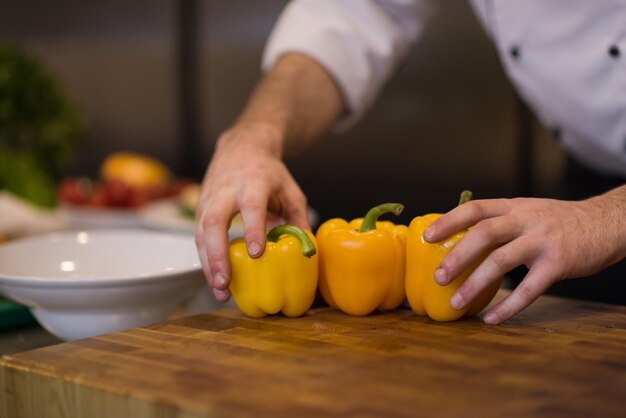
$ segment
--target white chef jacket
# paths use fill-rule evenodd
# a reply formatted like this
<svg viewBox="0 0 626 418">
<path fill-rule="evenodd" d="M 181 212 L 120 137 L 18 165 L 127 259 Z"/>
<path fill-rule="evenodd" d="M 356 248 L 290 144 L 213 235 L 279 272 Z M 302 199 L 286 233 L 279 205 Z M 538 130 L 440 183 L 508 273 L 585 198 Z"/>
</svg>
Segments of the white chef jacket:
<svg viewBox="0 0 626 418">
<path fill-rule="evenodd" d="M 477 15 L 496 46 L 506 71 L 523 99 L 533 108 L 541 121 L 549 128 L 559 133 L 561 142 L 577 160 L 601 173 L 626 177 L 626 0 L 470 0 Z M 348 112 L 334 127 L 342 131 L 357 121 L 372 104 L 383 85 L 420 35 L 438 0 L 294 0 L 285 8 L 271 34 L 264 52 L 262 66 L 265 71 L 285 52 L 299 52 L 309 55 L 325 67 L 335 80 L 343 96 Z"/>
</svg>

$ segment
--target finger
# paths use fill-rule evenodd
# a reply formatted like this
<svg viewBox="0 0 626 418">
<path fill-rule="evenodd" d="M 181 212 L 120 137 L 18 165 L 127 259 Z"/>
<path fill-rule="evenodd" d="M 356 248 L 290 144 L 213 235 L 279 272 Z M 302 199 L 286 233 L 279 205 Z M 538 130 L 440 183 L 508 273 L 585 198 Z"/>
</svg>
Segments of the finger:
<svg viewBox="0 0 626 418">
<path fill-rule="evenodd" d="M 201 265 L 202 269 L 208 284 L 211 288 L 215 288 L 213 278 L 210 272 L 209 262 L 208 262 L 206 246 L 204 243 L 204 235 L 199 228 L 195 236 L 196 247 L 198 255 Z"/>
<path fill-rule="evenodd" d="M 196 248 L 203 272 L 207 281 L 208 285 L 212 288 L 214 287 L 214 283 L 213 278 L 211 274 L 208 260 L 204 234 L 202 226 L 200 220 L 202 214 L 204 210 L 202 206 L 203 202 L 201 198 L 195 208 L 195 218 L 196 222 L 195 229 L 195 240 Z"/>
<path fill-rule="evenodd" d="M 306 197 L 299 187 L 295 183 L 285 189 L 285 201 L 283 204 L 283 215 L 287 223 L 294 225 L 307 230 L 311 230 L 308 215 L 308 205 Z"/>
<path fill-rule="evenodd" d="M 269 192 L 265 186 L 261 185 L 252 185 L 241 199 L 240 206 L 240 210 L 244 227 L 244 234 L 248 253 L 251 258 L 257 258 L 262 255 L 265 247 L 267 209 Z"/>
<path fill-rule="evenodd" d="M 450 305 L 455 309 L 462 309 L 473 302 L 476 297 L 492 283 L 498 280 L 507 273 L 521 264 L 525 264 L 530 260 L 534 259 L 541 250 L 537 244 L 526 237 L 522 237 L 494 250 L 483 261 L 469 276 L 465 282 L 460 286 L 450 299 Z"/>
<path fill-rule="evenodd" d="M 462 204 L 435 220 L 424 232 L 424 237 L 427 242 L 439 242 L 450 236 L 456 232 L 469 228 L 482 220 L 508 214 L 510 206 L 508 199 L 489 199 L 472 201 Z"/>
<path fill-rule="evenodd" d="M 227 200 L 209 205 L 202 213 L 198 221 L 199 227 L 195 242 L 199 242 L 205 254 L 208 271 L 205 271 L 210 286 L 214 288 L 223 289 L 228 287 L 230 273 L 230 269 L 228 255 L 229 242 L 228 237 L 228 229 L 230 221 L 235 212 L 234 203 Z"/>
<path fill-rule="evenodd" d="M 490 249 L 494 248 L 498 245 L 512 240 L 520 235 L 522 231 L 521 226 L 511 217 L 503 216 L 493 218 L 481 221 L 466 234 L 450 251 L 443 259 L 439 267 L 435 272 L 435 280 L 441 285 L 445 285 L 449 283 L 480 256 Z"/>
<path fill-rule="evenodd" d="M 507 320 L 520 312 L 527 307 L 539 297 L 555 280 L 556 276 L 553 269 L 546 262 L 532 267 L 527 275 L 512 293 L 488 312 L 483 319 L 486 324 L 497 324 Z"/>
<path fill-rule="evenodd" d="M 231 295 L 229 290 L 227 289 L 222 290 L 220 289 L 213 289 L 213 293 L 217 301 L 221 303 L 225 303 L 226 302 L 230 299 Z"/>
</svg>

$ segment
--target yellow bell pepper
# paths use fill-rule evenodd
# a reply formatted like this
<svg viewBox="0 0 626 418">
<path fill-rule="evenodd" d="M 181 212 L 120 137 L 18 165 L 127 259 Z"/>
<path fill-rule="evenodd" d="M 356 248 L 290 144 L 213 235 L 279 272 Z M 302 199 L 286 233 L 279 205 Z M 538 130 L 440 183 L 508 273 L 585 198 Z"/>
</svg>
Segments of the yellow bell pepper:
<svg viewBox="0 0 626 418">
<path fill-rule="evenodd" d="M 312 304 L 316 293 L 318 277 L 318 258 L 316 254 L 315 238 L 311 233 L 291 225 L 280 225 L 267 232 L 267 242 L 264 254 L 258 259 L 250 259 L 243 237 L 232 241 L 229 248 L 229 255 L 231 266 L 231 281 L 229 289 L 239 309 L 248 316 L 259 317 L 280 312 L 289 317 L 295 317 L 304 314 Z"/>
<path fill-rule="evenodd" d="M 439 266 L 443 258 L 468 231 L 459 232 L 438 243 L 429 243 L 424 240 L 423 235 L 425 229 L 442 214 L 429 214 L 414 218 L 410 224 L 406 247 L 407 254 L 406 271 L 406 291 L 408 301 L 413 311 L 420 315 L 427 315 L 432 319 L 439 321 L 453 321 L 465 316 L 471 316 L 476 314 L 486 307 L 496 294 L 502 282 L 503 278 L 486 288 L 473 302 L 463 309 L 455 310 L 450 305 L 450 299 L 454 293 L 485 258 L 486 254 L 469 266 L 450 283 L 444 286 L 438 284 L 434 278 L 435 271 Z M 471 192 L 463 191 L 459 205 L 472 198 Z"/>
<path fill-rule="evenodd" d="M 404 280 L 405 260 L 405 244 L 408 227 L 402 225 L 395 225 L 390 222 L 377 222 L 378 216 L 392 211 L 396 216 L 402 212 L 403 206 L 399 204 L 387 203 L 376 207 L 369 211 L 364 219 L 356 219 L 349 222 L 342 219 L 330 219 L 320 226 L 316 235 L 318 242 L 320 261 L 320 294 L 329 305 L 352 315 L 366 315 L 377 309 L 395 309 L 405 298 Z"/>
</svg>

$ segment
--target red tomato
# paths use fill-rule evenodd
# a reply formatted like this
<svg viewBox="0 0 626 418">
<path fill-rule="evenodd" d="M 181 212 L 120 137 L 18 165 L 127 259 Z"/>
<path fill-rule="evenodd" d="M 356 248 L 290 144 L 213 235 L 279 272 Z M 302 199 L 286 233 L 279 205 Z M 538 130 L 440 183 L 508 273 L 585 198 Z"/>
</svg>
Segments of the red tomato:
<svg viewBox="0 0 626 418">
<path fill-rule="evenodd" d="M 67 178 L 62 181 L 58 187 L 57 194 L 59 202 L 80 205 L 88 204 L 93 191 L 93 184 L 87 177 L 80 177 L 78 178 Z"/>
<path fill-rule="evenodd" d="M 104 184 L 99 183 L 95 187 L 93 192 L 90 197 L 89 201 L 87 203 L 88 205 L 101 208 L 109 206 L 108 198 L 108 194 L 106 188 Z"/>
<path fill-rule="evenodd" d="M 104 183 L 104 188 L 106 192 L 106 201 L 108 206 L 117 207 L 127 207 L 132 206 L 133 198 L 134 191 L 129 185 L 124 182 L 120 180 L 112 180 Z"/>
<path fill-rule="evenodd" d="M 134 208 L 140 207 L 144 205 L 151 200 L 150 190 L 146 188 L 139 189 L 134 189 L 131 199 L 130 206 Z"/>
</svg>

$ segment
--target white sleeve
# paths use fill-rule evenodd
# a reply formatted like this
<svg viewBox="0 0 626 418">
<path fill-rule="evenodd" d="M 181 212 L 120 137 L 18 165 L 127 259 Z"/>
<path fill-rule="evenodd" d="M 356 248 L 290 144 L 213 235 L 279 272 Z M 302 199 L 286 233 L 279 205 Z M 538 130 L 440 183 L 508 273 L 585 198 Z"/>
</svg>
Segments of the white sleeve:
<svg viewBox="0 0 626 418">
<path fill-rule="evenodd" d="M 435 3 L 430 0 L 293 0 L 286 7 L 279 18 L 270 36 L 263 55 L 262 70 L 269 70 L 280 56 L 288 52 L 298 52 L 308 55 L 318 62 L 332 75 L 340 90 L 348 111 L 335 125 L 333 130 L 342 131 L 354 124 L 371 106 L 385 82 L 394 71 L 421 33 Z"/>
</svg>

